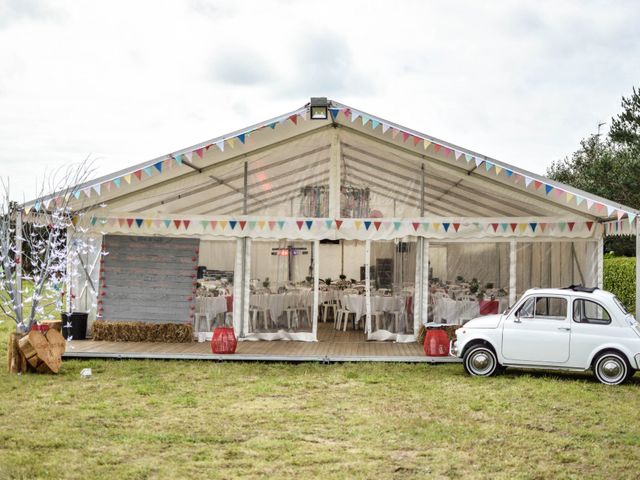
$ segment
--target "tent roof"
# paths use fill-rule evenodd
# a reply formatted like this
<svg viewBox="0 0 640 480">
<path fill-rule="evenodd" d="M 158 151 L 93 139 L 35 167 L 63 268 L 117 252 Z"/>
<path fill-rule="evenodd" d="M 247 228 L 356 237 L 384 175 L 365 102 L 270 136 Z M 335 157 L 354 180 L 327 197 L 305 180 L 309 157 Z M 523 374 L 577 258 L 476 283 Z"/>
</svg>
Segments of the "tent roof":
<svg viewBox="0 0 640 480">
<path fill-rule="evenodd" d="M 223 135 L 79 185 L 73 189 L 72 203 L 75 209 L 105 203 L 111 211 L 207 214 L 238 214 L 233 207 L 242 202 L 244 187 L 244 161 L 249 160 L 259 167 L 249 166 L 248 201 L 247 212 L 254 215 L 269 204 L 290 200 L 299 193 L 301 185 L 326 182 L 329 174 L 329 154 L 332 130 L 338 128 L 341 136 L 343 167 L 352 182 L 366 185 L 375 196 L 398 198 L 407 205 L 416 206 L 420 200 L 420 192 L 410 186 L 425 169 L 427 213 L 432 215 L 470 217 L 576 216 L 599 221 L 628 219 L 628 225 L 635 221 L 638 211 L 423 133 L 405 127 L 337 102 L 329 101 L 330 114 L 328 120 L 310 120 L 308 113 L 309 105 L 240 130 Z M 33 200 L 25 204 L 26 211 L 44 209 L 60 195 Z M 250 181 L 257 174 L 261 180 Z"/>
</svg>

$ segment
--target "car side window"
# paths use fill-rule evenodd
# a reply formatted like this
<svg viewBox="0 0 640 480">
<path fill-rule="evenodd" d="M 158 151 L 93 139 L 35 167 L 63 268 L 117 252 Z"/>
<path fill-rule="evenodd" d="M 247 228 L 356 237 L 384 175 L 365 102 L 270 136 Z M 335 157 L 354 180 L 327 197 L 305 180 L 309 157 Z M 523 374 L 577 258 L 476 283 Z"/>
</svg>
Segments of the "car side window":
<svg viewBox="0 0 640 480">
<path fill-rule="evenodd" d="M 536 300 L 536 305 L 535 316 L 547 318 L 562 319 L 566 318 L 567 314 L 567 299 L 556 297 L 538 297 Z"/>
<path fill-rule="evenodd" d="M 575 299 L 573 305 L 573 321 L 580 323 L 598 324 L 602 325 L 611 323 L 611 318 L 606 309 L 596 302 L 584 299 Z"/>
<path fill-rule="evenodd" d="M 547 297 L 541 296 L 539 297 L 533 297 L 528 299 L 517 312 L 517 316 L 521 318 L 529 318 L 552 319 L 564 320 L 567 315 L 567 299 L 559 297 Z"/>
</svg>

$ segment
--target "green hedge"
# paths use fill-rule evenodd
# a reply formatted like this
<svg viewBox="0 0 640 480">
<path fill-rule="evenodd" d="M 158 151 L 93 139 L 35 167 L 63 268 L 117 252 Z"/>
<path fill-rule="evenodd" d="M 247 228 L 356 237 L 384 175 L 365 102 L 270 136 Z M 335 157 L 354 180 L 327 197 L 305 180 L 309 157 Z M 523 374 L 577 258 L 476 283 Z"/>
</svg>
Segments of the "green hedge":
<svg viewBox="0 0 640 480">
<path fill-rule="evenodd" d="M 616 257 L 612 258 L 605 258 L 604 263 L 604 289 L 610 291 L 616 295 L 626 307 L 628 311 L 635 314 L 635 274 L 636 258 L 630 257 Z"/>
</svg>

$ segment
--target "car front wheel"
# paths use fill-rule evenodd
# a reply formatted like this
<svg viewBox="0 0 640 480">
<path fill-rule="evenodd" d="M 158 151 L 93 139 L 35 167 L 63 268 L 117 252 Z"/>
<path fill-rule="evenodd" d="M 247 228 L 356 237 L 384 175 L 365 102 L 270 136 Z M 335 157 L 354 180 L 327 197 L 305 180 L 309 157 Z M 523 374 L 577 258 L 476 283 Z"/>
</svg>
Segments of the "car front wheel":
<svg viewBox="0 0 640 480">
<path fill-rule="evenodd" d="M 489 348 L 483 345 L 479 345 L 470 348 L 464 355 L 463 361 L 465 370 L 467 373 L 473 376 L 490 376 L 495 374 L 499 366 L 495 353 Z"/>
<path fill-rule="evenodd" d="M 618 385 L 623 383 L 630 377 L 631 369 L 626 360 L 622 355 L 615 352 L 605 352 L 599 356 L 594 363 L 593 371 L 598 381 L 607 385 Z"/>
</svg>

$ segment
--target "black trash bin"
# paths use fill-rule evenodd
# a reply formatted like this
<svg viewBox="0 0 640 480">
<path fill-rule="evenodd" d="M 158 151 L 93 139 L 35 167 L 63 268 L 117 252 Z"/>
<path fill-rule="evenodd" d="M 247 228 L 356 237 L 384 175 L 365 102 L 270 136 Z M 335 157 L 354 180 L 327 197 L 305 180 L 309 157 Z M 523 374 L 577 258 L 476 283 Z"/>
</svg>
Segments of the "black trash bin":
<svg viewBox="0 0 640 480">
<path fill-rule="evenodd" d="M 65 312 L 61 313 L 62 325 L 62 333 L 64 338 L 72 337 L 73 340 L 85 340 L 86 336 L 88 316 L 88 312 L 78 312 L 68 313 Z"/>
</svg>

